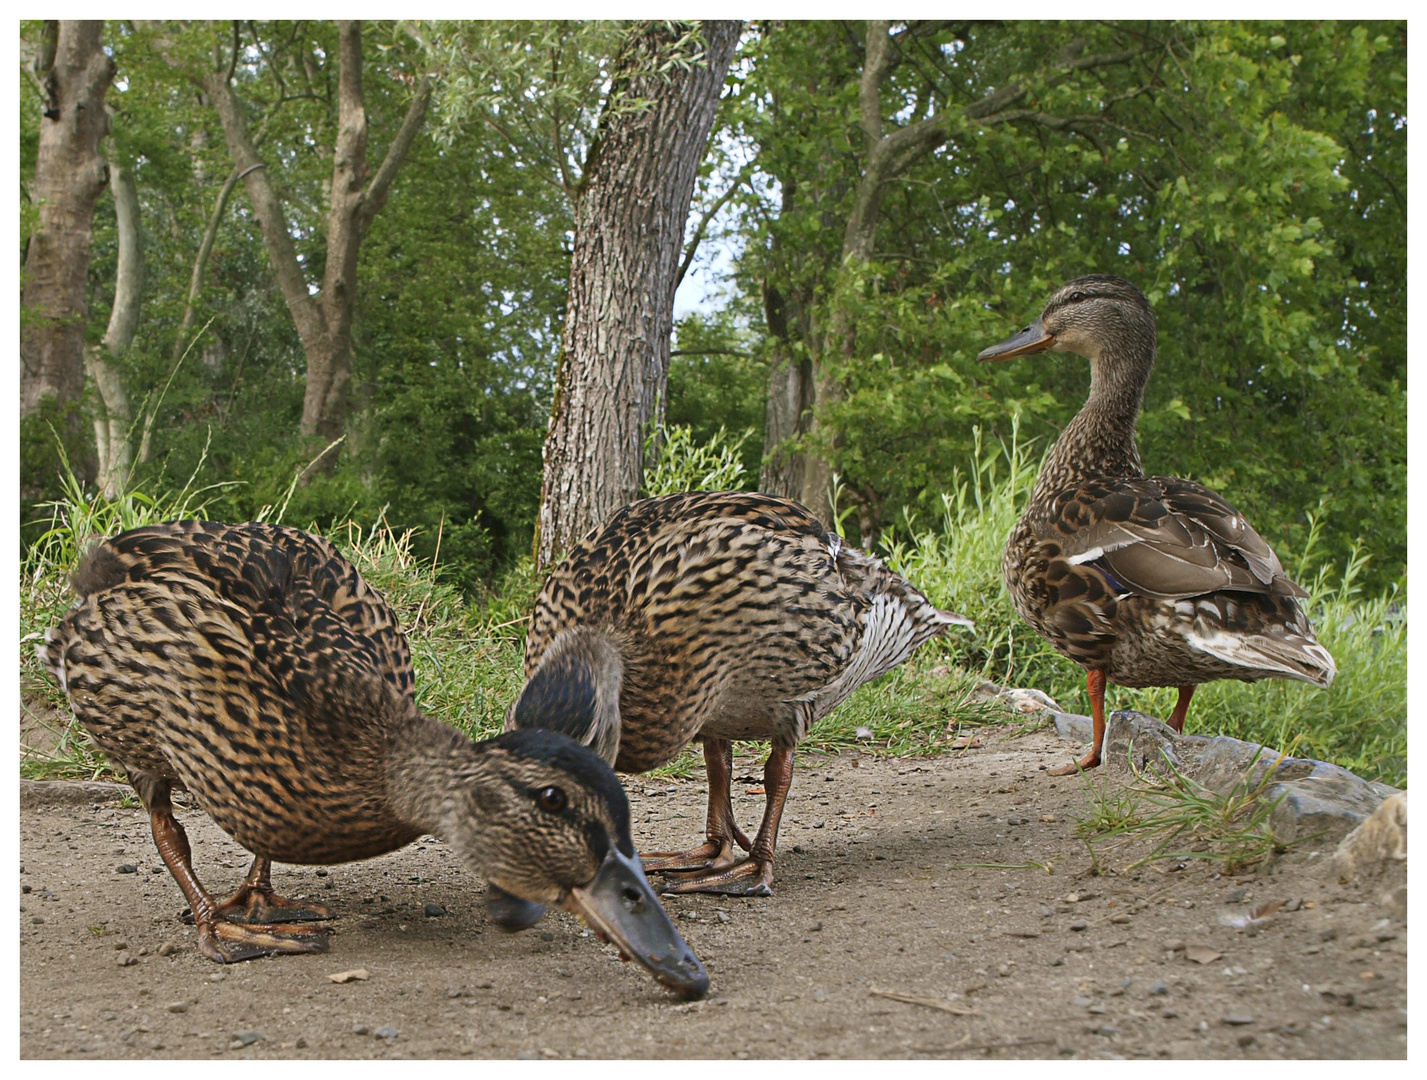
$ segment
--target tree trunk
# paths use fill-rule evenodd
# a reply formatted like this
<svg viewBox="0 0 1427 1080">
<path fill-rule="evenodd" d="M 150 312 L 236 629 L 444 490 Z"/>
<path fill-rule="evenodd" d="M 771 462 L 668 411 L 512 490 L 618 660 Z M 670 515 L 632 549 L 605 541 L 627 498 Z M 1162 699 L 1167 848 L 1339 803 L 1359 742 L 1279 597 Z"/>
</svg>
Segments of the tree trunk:
<svg viewBox="0 0 1427 1080">
<path fill-rule="evenodd" d="M 46 23 L 36 70 L 46 89 L 46 110 L 41 123 L 37 164 L 30 197 L 39 208 L 39 228 L 31 235 L 26 252 L 21 303 L 26 315 L 21 328 L 21 417 L 34 413 L 47 396 L 62 405 L 79 400 L 83 388 L 84 326 L 88 310 L 85 295 L 93 211 L 108 174 L 98 148 L 110 125 L 103 102 L 115 70 L 114 62 L 101 48 L 102 21 L 61 21 Z"/>
<path fill-rule="evenodd" d="M 561 360 L 544 451 L 542 498 L 534 548 L 538 567 L 552 563 L 590 528 L 641 493 L 645 431 L 663 417 L 674 290 L 694 183 L 742 23 L 722 20 L 703 22 L 706 61 L 685 67 L 674 63 L 661 73 L 680 32 L 664 23 L 641 23 L 633 27 L 616 61 L 611 91 L 575 197 L 575 232 Z"/>
<path fill-rule="evenodd" d="M 841 301 L 846 290 L 858 288 L 857 275 L 871 256 L 886 181 L 911 162 L 897 162 L 882 129 L 880 91 L 895 59 L 889 21 L 868 20 L 864 62 L 859 88 L 859 106 L 865 162 L 845 231 L 837 284 L 832 293 L 822 363 L 814 364 L 814 397 L 808 431 L 817 437 L 826 426 L 826 409 L 844 399 L 845 389 L 833 365 L 853 360 L 857 354 L 856 330 L 846 303 Z M 832 498 L 834 470 L 826 455 L 812 452 L 805 460 L 801 501 L 831 528 L 836 525 Z M 837 436 L 825 436 L 835 444 Z"/>
<path fill-rule="evenodd" d="M 812 362 L 809 358 L 796 356 L 788 330 L 788 302 L 775 286 L 765 283 L 763 293 L 765 316 L 772 344 L 773 353 L 765 418 L 764 444 L 767 449 L 760 475 L 759 491 L 794 500 L 802 498 L 805 458 L 800 454 L 778 449 L 783 441 L 806 432 L 814 397 Z"/>
<path fill-rule="evenodd" d="M 244 111 L 225 70 L 208 74 L 202 81 L 218 111 L 233 161 L 259 220 L 272 267 L 297 330 L 306 357 L 307 377 L 300 433 L 329 445 L 345 428 L 358 257 L 361 242 L 388 195 L 391 184 L 424 121 L 432 90 L 429 80 L 422 80 L 380 167 L 368 183 L 367 147 L 368 125 L 363 103 L 361 22 L 339 20 L 338 130 L 333 162 L 325 276 L 320 294 L 313 297 L 296 254 L 281 201 L 250 133 Z M 329 454 L 313 467 L 330 470 L 334 460 Z"/>
<path fill-rule="evenodd" d="M 115 362 L 127 352 L 136 334 L 144 276 L 142 235 L 137 188 L 132 171 L 115 164 L 109 167 L 117 217 L 118 253 L 114 302 L 108 327 L 100 345 L 86 349 L 86 370 L 98 390 L 99 400 L 94 423 L 99 470 L 97 483 L 107 498 L 116 498 L 128 483 L 132 460 L 131 440 L 132 410 Z"/>
</svg>

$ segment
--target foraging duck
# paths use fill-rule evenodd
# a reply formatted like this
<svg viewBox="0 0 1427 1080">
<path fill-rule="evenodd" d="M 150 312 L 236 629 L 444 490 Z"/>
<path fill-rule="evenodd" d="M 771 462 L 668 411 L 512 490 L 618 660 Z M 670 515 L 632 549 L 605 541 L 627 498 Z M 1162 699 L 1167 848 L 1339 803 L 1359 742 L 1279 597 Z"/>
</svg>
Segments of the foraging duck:
<svg viewBox="0 0 1427 1080">
<path fill-rule="evenodd" d="M 663 891 L 770 895 L 777 830 L 792 778 L 793 751 L 811 727 L 861 685 L 898 665 L 918 646 L 950 625 L 971 625 L 969 619 L 935 608 L 918 590 L 874 558 L 847 546 L 799 504 L 752 492 L 680 493 L 638 501 L 618 511 L 584 538 L 555 568 L 540 593 L 529 623 L 525 660 L 527 682 L 507 717 L 507 730 L 541 727 L 559 730 L 585 743 L 622 772 L 643 772 L 670 761 L 694 738 L 702 741 L 709 787 L 706 842 L 688 851 L 645 855 L 645 869 L 677 876 Z M 764 771 L 766 804 L 761 826 L 752 844 L 735 823 L 731 805 L 732 739 L 770 739 L 773 745 Z M 740 861 L 733 851 L 735 843 L 750 854 Z"/>
<path fill-rule="evenodd" d="M 424 716 L 415 704 L 409 646 L 386 602 L 328 542 L 303 532 L 270 524 L 227 525 L 185 520 L 133 530 L 95 545 L 71 578 L 80 600 L 48 634 L 39 652 L 94 741 L 126 774 L 148 811 L 158 851 L 188 900 L 204 955 L 224 964 L 267 954 L 324 952 L 330 908 L 277 896 L 270 883 L 270 862 L 336 864 L 392 852 L 427 832 L 440 836 L 490 883 L 490 906 L 497 919 L 531 904 L 561 903 L 682 996 L 704 994 L 709 980 L 648 885 L 631 841 L 627 798 L 611 768 L 586 748 L 554 732 L 521 731 L 479 743 Z M 190 845 L 169 801 L 173 786 L 185 787 L 221 828 L 256 856 L 236 895 L 220 904 L 207 892 L 192 869 Z"/>
<path fill-rule="evenodd" d="M 1064 775 L 1100 764 L 1105 724 L 1104 694 L 1107 681 L 1130 687 L 1176 686 L 1179 694 L 1169 725 L 1182 732 L 1191 696 L 1199 683 L 1221 679 L 1288 678 L 1328 688 L 1337 670 L 1332 657 L 1316 639 L 1298 599 L 1308 594 L 1286 576 L 1276 555 L 1239 512 L 1214 491 L 1185 478 L 1145 476 L 1135 439 L 1136 423 L 1157 351 L 1156 321 L 1146 297 L 1130 282 L 1111 275 L 1090 275 L 1067 282 L 1050 298 L 1036 322 L 1010 338 L 979 353 L 979 361 L 996 361 L 1053 350 L 1077 353 L 1091 360 L 1089 400 L 1059 436 L 1041 471 L 1027 509 L 1010 535 L 1003 557 L 1003 576 L 1017 611 L 1060 652 L 1086 669 L 1095 743 L 1086 758 L 1051 772 Z"/>
</svg>

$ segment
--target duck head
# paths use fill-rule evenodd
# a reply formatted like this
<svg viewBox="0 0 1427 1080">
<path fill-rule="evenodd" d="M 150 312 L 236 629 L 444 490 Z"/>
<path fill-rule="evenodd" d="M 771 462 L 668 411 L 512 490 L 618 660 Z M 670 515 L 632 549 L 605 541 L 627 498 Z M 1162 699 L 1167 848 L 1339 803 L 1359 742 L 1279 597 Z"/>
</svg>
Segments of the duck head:
<svg viewBox="0 0 1427 1080">
<path fill-rule="evenodd" d="M 1074 352 L 1095 362 L 1121 357 L 1139 359 L 1147 354 L 1153 359 L 1156 331 L 1154 315 L 1144 294 L 1128 280 L 1112 275 L 1087 275 L 1068 282 L 1051 296 L 1037 319 L 1018 333 L 982 351 L 977 358 L 980 362 L 1001 361 L 1024 355 L 1051 351 Z"/>
<path fill-rule="evenodd" d="M 673 925 L 646 878 L 631 839 L 627 797 L 612 768 L 588 748 L 557 732 L 523 728 L 478 744 L 448 789 L 442 837 L 482 871 L 489 884 L 487 910 L 501 928 L 517 931 L 536 923 L 552 903 L 580 916 L 602 940 L 616 945 L 624 958 L 637 961 L 674 992 L 686 998 L 702 997 L 710 986 L 707 972 Z"/>
</svg>

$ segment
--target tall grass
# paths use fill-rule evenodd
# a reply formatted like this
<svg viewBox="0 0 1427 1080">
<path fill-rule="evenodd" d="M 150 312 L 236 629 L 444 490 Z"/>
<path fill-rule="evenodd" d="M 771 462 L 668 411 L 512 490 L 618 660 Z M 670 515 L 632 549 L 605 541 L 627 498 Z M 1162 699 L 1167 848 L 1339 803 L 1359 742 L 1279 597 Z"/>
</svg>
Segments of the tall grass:
<svg viewBox="0 0 1427 1080">
<path fill-rule="evenodd" d="M 976 621 L 975 633 L 954 629 L 875 684 L 863 687 L 809 734 L 808 748 L 830 751 L 854 744 L 897 755 L 946 749 L 961 727 L 1007 721 L 1011 714 L 976 703 L 972 691 L 980 680 L 1043 689 L 1068 710 L 1088 711 L 1083 672 L 1040 639 L 1016 614 L 1001 582 L 1000 551 L 1033 486 L 1037 465 L 1014 429 L 1010 443 L 978 447 L 965 472 L 955 471 L 940 521 L 924 527 L 908 519 L 903 537 L 888 543 L 881 554 L 940 606 L 959 611 Z M 1206 683 L 1195 696 L 1190 730 L 1230 735 L 1339 763 L 1367 777 L 1402 786 L 1406 778 L 1406 585 L 1375 597 L 1363 596 L 1357 583 L 1369 555 L 1360 547 L 1341 569 L 1315 559 L 1316 522 L 1306 547 L 1289 568 L 1310 590 L 1308 609 L 1322 643 L 1334 654 L 1340 672 L 1330 691 L 1281 680 Z M 480 603 L 467 603 L 441 578 L 437 559 L 419 561 L 411 551 L 412 532 L 394 529 L 383 519 L 368 527 L 350 523 L 328 531 L 328 537 L 389 600 L 410 640 L 421 707 L 479 739 L 495 734 L 521 684 L 524 625 L 541 580 L 526 560 Z M 195 487 L 193 479 L 178 493 L 151 497 L 134 491 L 115 501 L 88 493 L 70 476 L 64 497 L 50 506 L 50 525 L 20 566 L 22 690 L 26 707 L 68 717 L 67 705 L 33 656 L 33 644 L 70 604 L 66 576 L 91 540 L 152 522 L 202 515 L 205 497 L 226 485 Z M 664 478 L 734 480 L 740 476 L 719 470 L 733 458 L 724 437 L 703 448 L 682 437 L 665 442 Z M 52 762 L 34 758 L 26 767 L 31 775 L 91 775 L 103 767 L 76 726 L 59 730 Z M 1110 688 L 1107 705 L 1166 715 L 1173 704 L 1171 691 Z M 687 754 L 664 771 L 679 776 L 696 768 L 696 759 Z"/>
</svg>

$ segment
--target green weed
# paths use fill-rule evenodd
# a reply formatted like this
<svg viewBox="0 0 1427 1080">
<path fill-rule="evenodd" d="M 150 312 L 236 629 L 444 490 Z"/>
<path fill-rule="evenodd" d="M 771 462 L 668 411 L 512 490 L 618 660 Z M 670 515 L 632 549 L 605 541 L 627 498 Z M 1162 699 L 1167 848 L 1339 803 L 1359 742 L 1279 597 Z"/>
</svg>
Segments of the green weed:
<svg viewBox="0 0 1427 1080">
<path fill-rule="evenodd" d="M 1281 756 L 1266 769 L 1257 768 L 1262 747 L 1226 794 L 1207 789 L 1166 760 L 1167 771 L 1136 771 L 1134 783 L 1122 788 L 1105 778 L 1095 782 L 1082 772 L 1091 802 L 1091 813 L 1076 828 L 1099 868 L 1103 852 L 1148 850 L 1128 865 L 1129 871 L 1158 860 L 1203 860 L 1218 864 L 1226 874 L 1238 873 L 1257 865 L 1290 846 L 1276 837 L 1270 818 L 1283 797 L 1269 799 L 1266 792 L 1276 782 L 1275 771 Z"/>
</svg>

